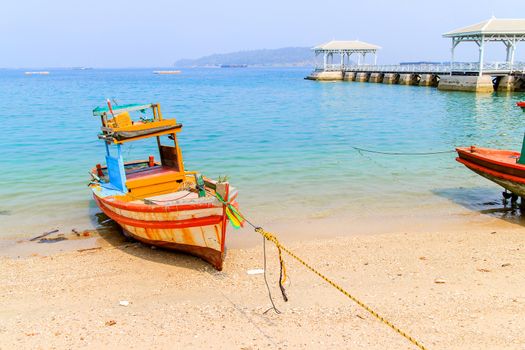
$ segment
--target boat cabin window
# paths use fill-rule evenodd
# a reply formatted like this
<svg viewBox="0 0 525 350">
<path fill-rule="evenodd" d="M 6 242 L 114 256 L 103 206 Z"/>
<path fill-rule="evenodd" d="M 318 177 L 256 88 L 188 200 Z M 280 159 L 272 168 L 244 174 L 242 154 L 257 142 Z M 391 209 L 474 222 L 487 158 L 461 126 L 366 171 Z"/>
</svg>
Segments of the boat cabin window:
<svg viewBox="0 0 525 350">
<path fill-rule="evenodd" d="M 172 134 L 171 137 L 165 136 L 159 137 L 159 150 L 160 158 L 162 166 L 164 166 L 172 168 L 176 171 L 182 171 L 180 166 L 182 162 L 179 159 L 179 155 L 180 151 L 177 148 L 176 141 L 174 145 L 174 140 Z"/>
</svg>

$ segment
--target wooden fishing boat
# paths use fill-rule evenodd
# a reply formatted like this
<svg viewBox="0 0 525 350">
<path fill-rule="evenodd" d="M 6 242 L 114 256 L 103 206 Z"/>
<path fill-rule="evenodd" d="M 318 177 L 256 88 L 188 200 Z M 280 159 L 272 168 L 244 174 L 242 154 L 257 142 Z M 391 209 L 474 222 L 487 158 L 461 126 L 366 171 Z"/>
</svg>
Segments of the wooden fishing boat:
<svg viewBox="0 0 525 350">
<path fill-rule="evenodd" d="M 159 104 L 112 106 L 108 100 L 107 107 L 93 109 L 94 116 L 100 116 L 102 125 L 99 137 L 106 145 L 106 166 L 98 164 L 91 170 L 93 180 L 90 184 L 96 204 L 105 214 L 121 226 L 124 233 L 144 243 L 188 253 L 200 257 L 212 265 L 221 271 L 224 258 L 227 225 L 230 221 L 236 228 L 243 223 L 240 217 L 231 211 L 229 204 L 236 206 L 237 191 L 227 182 L 220 182 L 201 176 L 198 172 L 185 170 L 181 151 L 176 138 L 183 126 L 174 119 L 163 119 Z M 122 149 L 122 145 L 126 143 L 151 138 L 156 139 L 160 162 L 151 156 L 146 160 L 124 162 Z M 144 113 L 151 110 L 152 114 L 150 118 L 142 116 L 139 120 L 133 120 L 130 114 L 138 111 Z"/>
<path fill-rule="evenodd" d="M 525 197 L 525 159 L 521 159 L 521 153 L 509 150 L 501 150 L 471 146 L 469 147 L 462 147 L 456 148 L 458 155 L 456 160 L 478 174 L 498 184 L 512 193 L 517 196 Z"/>
</svg>

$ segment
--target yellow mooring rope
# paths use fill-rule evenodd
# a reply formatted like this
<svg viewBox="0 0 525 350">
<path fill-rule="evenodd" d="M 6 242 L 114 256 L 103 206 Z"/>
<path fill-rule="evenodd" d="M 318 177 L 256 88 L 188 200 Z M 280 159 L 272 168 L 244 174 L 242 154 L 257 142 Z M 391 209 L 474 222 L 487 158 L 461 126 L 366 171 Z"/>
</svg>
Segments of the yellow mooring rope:
<svg viewBox="0 0 525 350">
<path fill-rule="evenodd" d="M 283 284 L 286 279 L 286 270 L 282 256 L 282 250 L 304 266 L 309 270 L 317 275 L 325 281 L 364 309 L 380 321 L 388 326 L 420 349 L 424 350 L 428 349 L 417 340 L 403 331 L 391 322 L 383 317 L 370 307 L 356 297 L 351 294 L 333 281 L 307 263 L 306 262 L 280 243 L 276 236 L 260 227 L 254 225 L 229 202 L 225 202 L 219 194 L 217 198 L 227 207 L 231 210 L 233 214 L 245 221 L 254 228 L 256 232 L 262 235 L 265 239 L 274 243 L 278 250 L 280 266 L 281 270 L 279 284 L 284 298 L 287 302 L 287 298 L 284 292 Z"/>
<path fill-rule="evenodd" d="M 424 350 L 428 349 L 417 340 L 399 328 L 356 297 L 351 294 L 336 283 L 314 268 L 286 247 L 282 245 L 274 234 L 266 231 L 260 227 L 256 227 L 255 231 L 263 236 L 267 240 L 273 242 L 279 251 L 279 258 L 284 270 L 284 263 L 281 256 L 281 250 L 285 252 L 304 266 L 311 271 L 356 303 L 380 321 L 388 326 L 420 349 Z"/>
</svg>

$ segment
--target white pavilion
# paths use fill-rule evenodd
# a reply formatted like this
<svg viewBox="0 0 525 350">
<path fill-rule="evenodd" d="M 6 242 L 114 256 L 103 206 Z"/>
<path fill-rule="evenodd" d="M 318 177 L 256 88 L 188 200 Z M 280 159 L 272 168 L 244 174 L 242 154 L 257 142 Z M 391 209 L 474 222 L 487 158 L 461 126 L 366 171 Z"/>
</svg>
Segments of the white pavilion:
<svg viewBox="0 0 525 350">
<path fill-rule="evenodd" d="M 374 57 L 374 65 L 377 64 L 377 51 L 381 47 L 375 45 L 357 40 L 349 41 L 332 40 L 326 43 L 313 47 L 312 49 L 315 53 L 316 57 L 322 54 L 323 56 L 323 65 L 319 68 L 324 71 L 337 70 L 343 70 L 345 66 L 350 64 L 350 58 L 353 54 L 357 55 L 357 64 L 360 65 L 364 63 L 367 54 L 372 54 Z M 334 64 L 334 54 L 339 55 L 340 59 L 339 64 Z"/>
<path fill-rule="evenodd" d="M 457 45 L 463 42 L 473 42 L 477 44 L 479 48 L 479 56 L 476 69 L 479 76 L 483 76 L 484 72 L 489 73 L 499 71 L 507 73 L 512 73 L 514 63 L 516 46 L 518 42 L 525 41 L 525 19 L 501 19 L 493 17 L 485 21 L 444 33 L 443 37 L 452 38 L 451 55 L 451 74 L 455 71 L 461 71 L 461 66 L 454 63 L 454 52 Z M 497 42 L 503 43 L 506 48 L 506 61 L 498 64 L 490 63 L 485 63 L 484 55 L 486 43 Z"/>
</svg>

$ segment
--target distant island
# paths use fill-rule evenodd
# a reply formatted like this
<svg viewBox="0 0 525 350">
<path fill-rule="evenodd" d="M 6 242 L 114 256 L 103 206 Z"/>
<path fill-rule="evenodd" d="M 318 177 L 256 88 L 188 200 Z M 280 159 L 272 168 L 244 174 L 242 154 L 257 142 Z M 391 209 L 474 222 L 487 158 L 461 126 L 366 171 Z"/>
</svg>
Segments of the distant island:
<svg viewBox="0 0 525 350">
<path fill-rule="evenodd" d="M 276 49 L 266 49 L 243 51 L 221 54 L 215 54 L 195 59 L 182 59 L 175 62 L 175 67 L 234 67 L 257 66 L 284 66 L 309 67 L 315 65 L 314 54 L 310 48 L 304 47 L 287 47 Z"/>
</svg>

